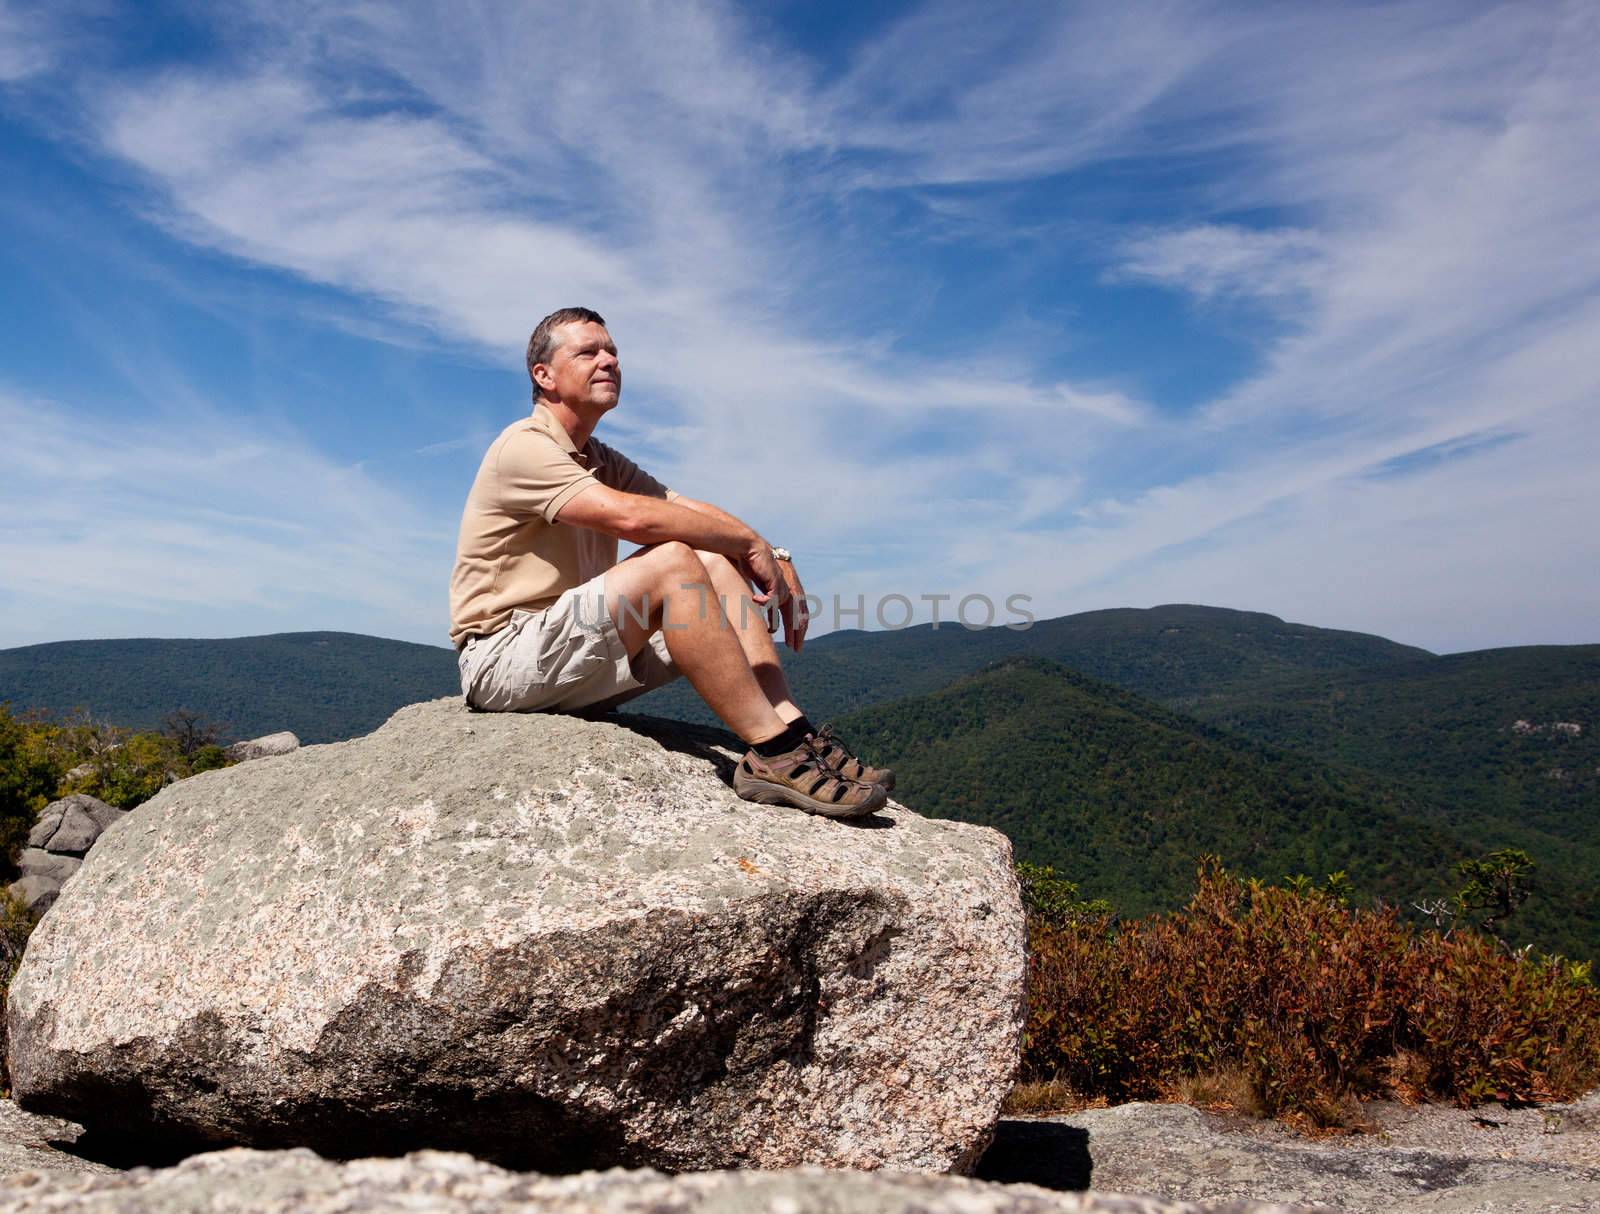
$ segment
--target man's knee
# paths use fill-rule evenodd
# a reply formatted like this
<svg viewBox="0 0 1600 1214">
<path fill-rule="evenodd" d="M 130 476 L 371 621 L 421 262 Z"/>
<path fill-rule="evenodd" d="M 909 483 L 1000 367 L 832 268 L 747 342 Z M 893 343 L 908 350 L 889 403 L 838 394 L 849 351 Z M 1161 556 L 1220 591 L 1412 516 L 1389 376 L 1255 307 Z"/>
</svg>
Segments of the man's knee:
<svg viewBox="0 0 1600 1214">
<path fill-rule="evenodd" d="M 672 591 L 687 583 L 704 579 L 705 571 L 695 550 L 687 544 L 680 541 L 665 541 L 652 546 L 629 561 L 638 560 L 654 575 L 650 580 L 659 591 Z"/>
<path fill-rule="evenodd" d="M 742 583 L 742 578 L 732 561 L 722 554 L 706 550 L 694 550 L 694 555 L 707 575 L 713 582 L 726 583 L 730 579 L 739 579 Z"/>
<path fill-rule="evenodd" d="M 697 573 L 701 565 L 695 549 L 685 542 L 673 540 L 661 542 L 650 550 L 663 565 L 679 570 L 687 570 Z"/>
</svg>

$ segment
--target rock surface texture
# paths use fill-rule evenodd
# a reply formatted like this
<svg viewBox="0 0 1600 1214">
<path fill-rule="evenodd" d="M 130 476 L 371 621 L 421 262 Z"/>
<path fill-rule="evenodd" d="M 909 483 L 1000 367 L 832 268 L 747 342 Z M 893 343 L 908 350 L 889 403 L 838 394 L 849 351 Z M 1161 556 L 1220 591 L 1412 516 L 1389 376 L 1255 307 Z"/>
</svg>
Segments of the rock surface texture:
<svg viewBox="0 0 1600 1214">
<path fill-rule="evenodd" d="M 286 755 L 300 749 L 300 741 L 293 732 L 282 731 L 253 739 L 232 743 L 226 750 L 227 757 L 236 762 Z"/>
<path fill-rule="evenodd" d="M 356 1214 L 366 1211 L 426 1210 L 433 1214 L 1290 1214 L 1300 1208 L 1240 1201 L 1206 1205 L 1093 1193 L 1058 1194 L 1029 1186 L 994 1185 L 954 1178 L 888 1173 L 865 1174 L 820 1170 L 703 1173 L 671 1177 L 648 1171 L 615 1171 L 558 1178 L 513 1174 L 458 1154 L 420 1152 L 403 1158 L 331 1163 L 303 1150 L 266 1152 L 237 1149 L 196 1156 L 171 1169 L 106 1176 L 43 1174 L 5 1178 L 7 1210 L 15 1214 Z"/>
<path fill-rule="evenodd" d="M 82 859 L 104 831 L 126 816 L 126 812 L 85 794 L 73 794 L 52 803 L 41 810 L 19 859 L 20 879 L 9 887 L 30 909 L 41 913 L 55 901 L 63 884 L 77 871 Z"/>
<path fill-rule="evenodd" d="M 548 1172 L 624 1163 L 686 1169 L 799 1165 L 967 1171 L 987 1145 L 1020 1052 L 1024 923 L 1007 840 L 988 828 L 925 819 L 896 806 L 854 826 L 738 801 L 726 783 L 735 757 L 702 734 L 669 731 L 659 723 L 469 713 L 453 699 L 409 706 L 371 736 L 196 776 L 164 790 L 99 843 L 31 940 L 9 996 L 10 1070 L 21 1107 L 79 1120 L 93 1132 L 217 1144 L 307 1146 L 340 1158 L 440 1146 Z"/>
<path fill-rule="evenodd" d="M 1372 1133 L 1307 1141 L 1272 1123 L 1224 1119 L 1182 1105 L 1130 1104 L 1029 1122 L 1006 1121 L 983 1174 L 996 1180 L 1027 1179 L 1204 1202 L 1222 1202 L 1243 1197 L 1292 1203 L 1319 1203 L 1356 1214 L 1593 1214 L 1600 1206 L 1600 1097 L 1598 1092 L 1570 1106 L 1542 1109 L 1374 1108 L 1376 1124 Z"/>
</svg>

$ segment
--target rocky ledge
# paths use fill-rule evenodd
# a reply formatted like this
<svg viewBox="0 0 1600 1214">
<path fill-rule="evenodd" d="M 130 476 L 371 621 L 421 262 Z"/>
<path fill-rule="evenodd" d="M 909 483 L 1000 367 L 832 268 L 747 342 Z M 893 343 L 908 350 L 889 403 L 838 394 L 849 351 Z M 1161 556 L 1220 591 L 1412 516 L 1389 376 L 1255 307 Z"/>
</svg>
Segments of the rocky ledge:
<svg viewBox="0 0 1600 1214">
<path fill-rule="evenodd" d="M 94 1136 L 174 1145 L 307 1146 L 339 1158 L 439 1147 L 547 1172 L 620 1164 L 680 1170 L 798 1166 L 968 1171 L 987 1145 L 1018 1058 L 1022 1014 L 1023 918 L 1008 842 L 992 829 L 924 819 L 896 805 L 853 826 L 738 801 L 727 784 L 735 756 L 712 735 L 615 720 L 468 713 L 456 699 L 408 706 L 372 735 L 202 774 L 169 787 L 106 832 L 35 932 L 9 995 L 10 1069 L 21 1107 L 82 1122 Z"/>
<path fill-rule="evenodd" d="M 1317 1203 L 1354 1214 L 1589 1214 L 1600 1209 L 1600 1092 L 1572 1105 L 1541 1109 L 1368 1106 L 1369 1133 L 1308 1140 L 1275 1123 L 1203 1112 L 1187 1106 L 1135 1103 L 1046 1118 L 1004 1121 L 979 1174 L 993 1180 L 1026 1180 L 1055 1187 L 1133 1192 L 1203 1203 L 1247 1198 L 1292 1203 Z"/>
<path fill-rule="evenodd" d="M 559 1178 L 515 1174 L 454 1153 L 420 1152 L 403 1158 L 331 1163 L 305 1150 L 266 1152 L 237 1149 L 196 1156 L 173 1168 L 116 1175 L 34 1174 L 3 1179 L 10 1214 L 361 1214 L 365 1211 L 426 1210 L 433 1214 L 1002 1214 L 1288 1214 L 1309 1208 L 1240 1201 L 1204 1206 L 1158 1199 L 1087 1193 L 1052 1193 L 1042 1189 L 900 1173 L 847 1173 L 818 1169 L 765 1172 L 712 1172 L 670 1177 L 649 1171 L 614 1171 Z"/>
</svg>

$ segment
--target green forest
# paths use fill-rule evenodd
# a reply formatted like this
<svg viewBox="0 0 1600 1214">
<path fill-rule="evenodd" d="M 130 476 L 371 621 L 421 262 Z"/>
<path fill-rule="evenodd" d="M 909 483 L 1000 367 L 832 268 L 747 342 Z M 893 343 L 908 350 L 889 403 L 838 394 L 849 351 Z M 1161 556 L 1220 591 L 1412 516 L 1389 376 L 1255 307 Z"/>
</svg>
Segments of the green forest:
<svg viewBox="0 0 1600 1214">
<path fill-rule="evenodd" d="M 1182 905 L 1198 855 L 1216 854 L 1234 871 L 1271 880 L 1344 872 L 1358 895 L 1404 905 L 1439 899 L 1456 885 L 1456 865 L 1494 847 L 1527 845 L 1539 866 L 1537 892 L 1507 931 L 1517 941 L 1586 958 L 1600 952 L 1600 924 L 1595 920 L 1586 871 L 1572 864 L 1554 840 L 1526 830 L 1466 829 L 1444 820 L 1433 802 L 1405 784 L 1282 749 L 1216 728 L 1039 658 L 1003 662 L 939 691 L 846 716 L 839 727 L 864 756 L 896 767 L 898 797 L 922 812 L 996 826 L 1011 836 L 1021 860 L 1052 867 L 1123 914 L 1136 915 Z"/>
</svg>

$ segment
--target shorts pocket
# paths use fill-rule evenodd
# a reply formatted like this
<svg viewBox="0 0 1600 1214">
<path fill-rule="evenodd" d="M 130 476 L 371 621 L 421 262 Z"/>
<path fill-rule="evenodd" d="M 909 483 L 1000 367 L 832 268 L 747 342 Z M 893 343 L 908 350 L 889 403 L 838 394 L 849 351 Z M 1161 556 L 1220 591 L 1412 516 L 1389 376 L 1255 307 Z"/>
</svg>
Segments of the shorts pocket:
<svg viewBox="0 0 1600 1214">
<path fill-rule="evenodd" d="M 550 628 L 542 638 L 538 663 L 541 683 L 547 694 L 585 682 L 609 664 L 605 632 L 593 624 L 585 624 L 568 616 L 558 627 Z"/>
<path fill-rule="evenodd" d="M 519 609 L 513 611 L 511 620 L 505 627 L 503 645 L 490 661 L 500 669 L 501 677 L 495 681 L 501 684 L 510 703 L 520 705 L 537 695 L 544 681 L 541 638 L 535 613 Z"/>
</svg>

